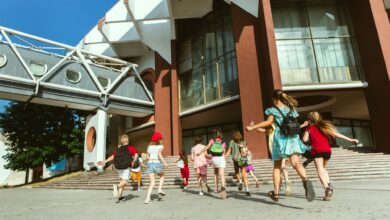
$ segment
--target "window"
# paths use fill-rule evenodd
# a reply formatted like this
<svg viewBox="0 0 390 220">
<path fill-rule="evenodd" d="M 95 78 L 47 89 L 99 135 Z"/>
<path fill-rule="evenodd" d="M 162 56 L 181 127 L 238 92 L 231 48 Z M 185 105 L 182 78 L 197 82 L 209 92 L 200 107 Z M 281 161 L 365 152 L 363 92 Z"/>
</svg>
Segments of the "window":
<svg viewBox="0 0 390 220">
<path fill-rule="evenodd" d="M 98 78 L 97 76 L 99 82 L 104 89 L 106 89 L 110 86 L 111 82 L 112 81 L 108 78 L 98 76 Z"/>
<path fill-rule="evenodd" d="M 7 61 L 7 58 L 5 54 L 0 54 L 0 68 L 6 65 Z"/>
<path fill-rule="evenodd" d="M 218 6 L 214 5 L 214 11 L 200 19 L 194 19 L 180 20 L 178 24 L 179 48 L 180 97 L 180 107 L 182 111 L 225 98 L 237 95 L 239 94 L 236 58 L 234 40 L 232 30 L 232 23 L 229 6 L 225 3 L 221 2 Z"/>
<path fill-rule="evenodd" d="M 81 78 L 81 73 L 77 71 L 71 70 L 66 70 L 65 75 L 66 75 L 66 79 L 70 82 L 72 83 L 76 83 L 80 82 Z"/>
<path fill-rule="evenodd" d="M 283 85 L 309 84 L 326 83 L 342 83 L 362 80 L 360 74 L 361 70 L 358 60 L 358 55 L 356 43 L 347 8 L 343 1 L 328 0 L 330 1 L 296 1 L 292 3 L 273 3 L 272 7 L 278 56 Z"/>
<path fill-rule="evenodd" d="M 47 65 L 36 61 L 31 61 L 29 67 L 30 70 L 33 74 L 34 75 L 39 77 L 44 75 L 46 73 L 47 69 Z"/>
<path fill-rule="evenodd" d="M 346 136 L 358 139 L 361 143 L 356 146 L 361 147 L 369 147 L 374 146 L 374 143 L 371 131 L 371 127 L 369 121 L 352 119 L 339 119 L 335 118 L 334 117 L 333 122 L 337 129 L 339 133 L 346 135 Z M 353 144 L 347 141 L 341 139 L 337 139 L 336 143 L 338 146 L 347 147 L 353 146 Z"/>
</svg>

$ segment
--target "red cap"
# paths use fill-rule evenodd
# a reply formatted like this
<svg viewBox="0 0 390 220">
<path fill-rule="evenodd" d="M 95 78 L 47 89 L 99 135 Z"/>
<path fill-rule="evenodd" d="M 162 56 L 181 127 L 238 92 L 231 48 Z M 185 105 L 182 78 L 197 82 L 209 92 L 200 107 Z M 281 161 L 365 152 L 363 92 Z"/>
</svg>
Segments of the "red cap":
<svg viewBox="0 0 390 220">
<path fill-rule="evenodd" d="M 162 134 L 159 132 L 154 132 L 152 136 L 152 142 L 156 142 L 162 139 L 163 139 Z"/>
</svg>

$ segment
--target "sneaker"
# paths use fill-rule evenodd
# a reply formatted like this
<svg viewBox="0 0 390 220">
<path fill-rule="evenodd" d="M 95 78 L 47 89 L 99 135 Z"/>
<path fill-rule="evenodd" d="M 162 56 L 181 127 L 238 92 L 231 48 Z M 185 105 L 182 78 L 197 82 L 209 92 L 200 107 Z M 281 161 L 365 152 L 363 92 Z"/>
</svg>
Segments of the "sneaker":
<svg viewBox="0 0 390 220">
<path fill-rule="evenodd" d="M 161 191 L 157 193 L 159 194 L 157 195 L 162 196 L 166 196 L 166 193 L 162 191 Z"/>
<path fill-rule="evenodd" d="M 315 200 L 315 193 L 313 185 L 311 181 L 309 180 L 305 180 L 303 183 L 303 184 L 305 191 L 306 198 L 308 202 L 311 202 Z"/>
<path fill-rule="evenodd" d="M 118 187 L 115 183 L 113 186 L 113 195 L 116 199 L 118 196 Z"/>
<path fill-rule="evenodd" d="M 203 196 L 204 194 L 201 190 L 199 193 L 200 196 Z"/>
<path fill-rule="evenodd" d="M 186 186 L 182 189 L 187 190 L 189 188 Z"/>
<path fill-rule="evenodd" d="M 145 199 L 144 204 L 150 204 L 151 202 L 151 200 L 146 200 Z"/>
<path fill-rule="evenodd" d="M 238 190 L 241 191 L 243 190 L 243 183 L 239 183 L 238 186 Z"/>
<path fill-rule="evenodd" d="M 249 190 L 246 191 L 246 196 L 250 196 L 251 194 Z"/>
<path fill-rule="evenodd" d="M 222 199 L 226 199 L 227 198 L 227 194 L 225 189 L 223 186 L 221 189 L 220 198 Z"/>
<path fill-rule="evenodd" d="M 141 192 L 143 190 L 140 188 L 138 188 L 137 191 Z"/>
<path fill-rule="evenodd" d="M 333 185 L 330 183 L 328 183 L 328 187 L 333 194 L 334 189 Z"/>
<path fill-rule="evenodd" d="M 258 182 L 256 182 L 256 188 L 259 188 L 260 187 L 260 183 Z"/>
</svg>

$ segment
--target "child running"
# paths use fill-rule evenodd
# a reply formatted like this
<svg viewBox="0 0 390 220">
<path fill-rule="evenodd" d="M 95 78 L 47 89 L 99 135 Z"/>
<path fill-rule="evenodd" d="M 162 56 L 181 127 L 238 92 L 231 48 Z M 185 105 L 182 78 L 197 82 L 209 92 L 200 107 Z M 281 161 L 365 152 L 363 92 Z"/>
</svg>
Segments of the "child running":
<svg viewBox="0 0 390 220">
<path fill-rule="evenodd" d="M 179 159 L 175 161 L 175 162 L 180 169 L 183 185 L 183 189 L 186 190 L 188 186 L 189 174 L 189 168 L 188 163 L 189 163 L 187 154 L 186 153 L 184 149 L 179 153 Z"/>
<path fill-rule="evenodd" d="M 137 160 L 138 155 L 137 153 L 137 149 L 129 145 L 129 137 L 126 135 L 121 135 L 121 143 L 114 151 L 112 155 L 104 161 L 100 161 L 96 164 L 103 166 L 109 162 L 114 161 L 114 165 L 117 170 L 120 180 L 118 184 L 113 184 L 113 194 L 115 198 L 118 198 L 117 202 L 119 202 L 125 198 L 122 195 L 124 189 L 128 184 L 129 179 L 130 175 L 130 167 L 134 164 L 134 160 Z"/>
<path fill-rule="evenodd" d="M 203 139 L 199 136 L 195 138 L 195 146 L 192 148 L 191 153 L 191 160 L 193 161 L 194 165 L 195 172 L 197 176 L 197 180 L 199 188 L 199 195 L 202 196 L 204 195 L 203 189 L 203 185 L 204 183 L 207 188 L 207 190 L 210 194 L 211 190 L 207 183 L 207 170 L 208 166 L 205 152 L 201 153 L 202 151 L 206 146 L 205 147 L 202 143 Z"/>
<path fill-rule="evenodd" d="M 209 143 L 201 152 L 196 155 L 199 156 L 206 151 L 210 150 L 209 151 L 212 156 L 212 160 L 214 169 L 214 178 L 215 188 L 214 192 L 218 194 L 218 186 L 219 178 L 220 176 L 222 188 L 221 186 L 220 198 L 222 199 L 226 199 L 227 197 L 226 190 L 226 186 L 224 170 L 226 167 L 226 158 L 225 160 L 226 145 L 222 140 L 222 132 L 218 129 L 217 128 L 214 132 L 214 139 L 210 139 Z"/>
<path fill-rule="evenodd" d="M 308 119 L 309 125 L 306 129 L 303 139 L 306 143 L 309 139 L 312 148 L 311 151 L 316 167 L 319 178 L 324 188 L 325 192 L 324 201 L 330 201 L 332 197 L 333 193 L 333 188 L 331 184 L 328 172 L 326 168 L 328 162 L 331 157 L 331 147 L 329 142 L 329 138 L 340 138 L 351 142 L 356 144 L 360 142 L 356 139 L 352 139 L 345 136 L 337 132 L 336 128 L 328 121 L 323 120 L 321 116 L 318 112 L 310 112 L 308 115 Z"/>
<path fill-rule="evenodd" d="M 247 174 L 248 172 L 256 182 L 256 188 L 259 188 L 260 186 L 260 184 L 257 178 L 254 173 L 255 170 L 253 165 L 252 162 L 252 154 L 247 147 L 243 147 L 242 149 L 241 147 L 241 153 L 243 157 L 247 157 L 248 158 L 246 164 L 245 169 Z"/>
<path fill-rule="evenodd" d="M 163 164 L 167 169 L 168 165 L 165 161 L 162 155 L 163 145 L 163 138 L 161 133 L 159 132 L 154 132 L 152 136 L 152 141 L 147 150 L 147 165 L 148 163 L 147 173 L 149 174 L 150 182 L 150 186 L 149 184 L 147 195 L 144 203 L 148 205 L 151 201 L 151 196 L 153 189 L 155 185 L 155 174 L 157 174 L 160 178 L 158 190 L 158 197 L 160 201 L 163 195 L 164 196 L 167 194 L 162 191 L 162 189 L 164 182 L 164 169 Z"/>
<path fill-rule="evenodd" d="M 256 125 L 251 125 L 247 126 L 247 130 L 250 131 L 256 130 L 260 128 L 265 128 L 270 126 L 274 123 L 276 124 L 273 141 L 272 154 L 272 159 L 274 162 L 273 178 L 274 184 L 274 191 L 270 191 L 268 195 L 273 201 L 278 202 L 279 198 L 279 193 L 281 178 L 282 159 L 286 159 L 289 158 L 292 165 L 302 179 L 303 184 L 307 201 L 312 202 L 315 198 L 315 193 L 312 182 L 308 179 L 305 168 L 301 165 L 299 155 L 306 151 L 306 147 L 300 139 L 299 134 L 299 123 L 296 122 L 299 115 L 295 109 L 298 105 L 298 102 L 292 97 L 280 90 L 275 90 L 272 98 L 273 98 L 274 107 L 266 109 L 265 113 L 267 116 L 267 120 Z M 288 127 L 293 129 L 287 129 Z"/>
<path fill-rule="evenodd" d="M 131 174 L 132 184 L 137 183 L 137 190 L 140 191 L 141 191 L 141 168 L 145 168 L 146 167 L 143 163 L 143 159 L 140 157 L 142 156 L 138 156 L 136 160 L 135 159 L 134 164 L 131 169 Z"/>
<path fill-rule="evenodd" d="M 287 164 L 288 160 L 284 158 L 282 160 L 281 170 L 282 170 L 281 180 L 280 180 L 282 183 L 282 176 L 284 177 L 285 183 L 285 187 L 284 192 L 285 190 L 285 196 L 289 196 L 291 193 L 291 182 L 289 179 Z M 275 127 L 274 122 L 272 125 L 266 128 L 261 128 L 257 129 L 259 132 L 266 133 L 268 137 L 268 142 L 269 150 L 272 156 L 272 150 L 273 142 Z M 254 123 L 251 123 L 251 125 L 254 125 Z M 282 189 L 283 188 L 280 188 L 280 192 Z"/>
<path fill-rule="evenodd" d="M 246 148 L 246 143 L 240 131 L 237 130 L 233 132 L 233 139 L 230 141 L 228 151 L 227 149 L 226 157 L 228 157 L 231 153 L 232 155 L 233 163 L 236 177 L 238 182 L 238 189 L 240 192 L 243 188 L 243 185 L 242 180 L 243 180 L 246 190 L 246 196 L 250 196 L 249 184 L 246 170 L 247 160 L 247 156 L 243 156 L 242 154 L 242 150 L 245 146 Z M 242 179 L 240 176 L 240 171 L 241 169 Z"/>
</svg>

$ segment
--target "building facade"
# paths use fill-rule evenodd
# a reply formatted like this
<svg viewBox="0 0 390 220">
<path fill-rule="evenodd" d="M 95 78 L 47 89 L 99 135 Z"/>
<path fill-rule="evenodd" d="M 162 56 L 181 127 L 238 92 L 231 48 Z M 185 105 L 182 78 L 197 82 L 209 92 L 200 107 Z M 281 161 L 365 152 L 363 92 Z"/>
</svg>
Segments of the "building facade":
<svg viewBox="0 0 390 220">
<path fill-rule="evenodd" d="M 252 121 L 258 122 L 265 119 L 264 110 L 272 105 L 271 95 L 274 89 L 282 89 L 297 98 L 300 104 L 299 111 L 303 122 L 307 113 L 314 110 L 321 112 L 325 118 L 332 120 L 340 132 L 360 140 L 361 144 L 355 147 L 374 147 L 379 151 L 390 152 L 390 146 L 387 142 L 389 132 L 386 128 L 390 121 L 390 24 L 389 14 L 390 2 L 381 0 L 263 0 L 241 1 L 206 0 L 198 1 L 189 0 L 151 1 L 150 9 L 136 8 L 137 1 L 124 1 L 115 5 L 83 41 L 83 47 L 95 50 L 99 44 L 107 44 L 110 50 L 102 51 L 138 64 L 138 70 L 155 100 L 155 110 L 153 115 L 142 118 L 114 116 L 108 130 L 109 136 L 108 145 L 113 144 L 121 133 L 129 133 L 134 144 L 142 151 L 146 151 L 152 131 L 157 130 L 164 134 L 164 155 L 178 155 L 180 149 L 190 151 L 195 136 L 202 136 L 206 144 L 215 128 L 223 129 L 225 141 L 229 141 L 235 128 L 241 130 L 255 158 L 269 158 L 266 134 L 245 131 L 244 127 Z M 130 22 L 133 26 L 118 39 L 111 35 L 120 22 Z M 119 18 L 120 7 L 127 9 L 127 18 Z M 101 42 L 91 42 L 91 38 L 102 35 Z M 338 141 L 335 145 L 350 146 L 347 142 Z M 139 34 L 132 39 L 131 31 Z M 164 15 L 162 7 L 168 9 Z"/>
</svg>

